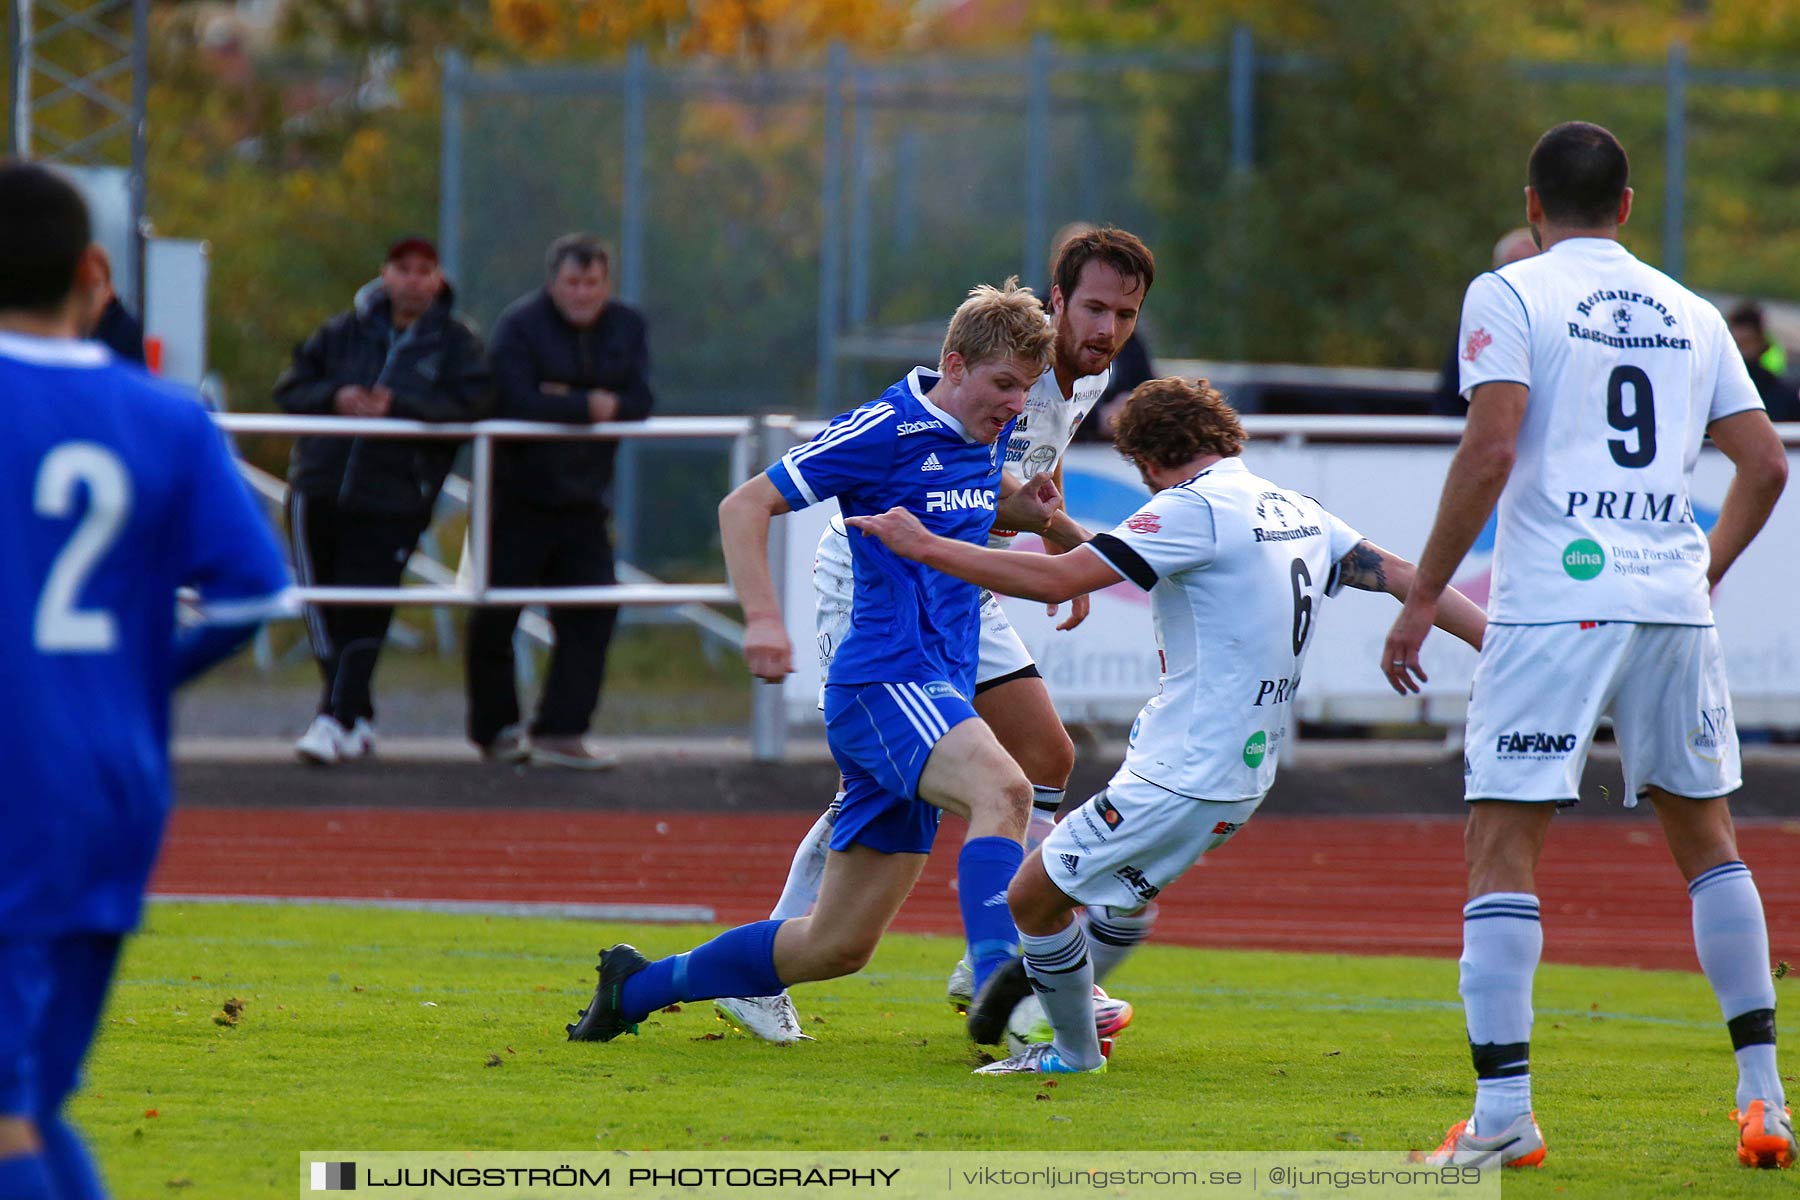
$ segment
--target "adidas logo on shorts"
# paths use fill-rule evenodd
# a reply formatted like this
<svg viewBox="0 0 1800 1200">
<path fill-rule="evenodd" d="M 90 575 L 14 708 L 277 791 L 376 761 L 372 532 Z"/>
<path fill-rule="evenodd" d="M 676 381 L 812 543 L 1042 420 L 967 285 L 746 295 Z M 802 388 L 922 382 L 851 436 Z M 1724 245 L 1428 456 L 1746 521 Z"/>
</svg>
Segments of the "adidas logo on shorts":
<svg viewBox="0 0 1800 1200">
<path fill-rule="evenodd" d="M 1076 873 L 1080 859 L 1078 855 L 1067 853 L 1060 854 L 1060 860 L 1067 871 L 1072 875 Z"/>
<path fill-rule="evenodd" d="M 920 468 L 922 472 L 936 471 L 940 471 L 944 469 L 937 455 L 932 451 L 923 462 Z"/>
</svg>

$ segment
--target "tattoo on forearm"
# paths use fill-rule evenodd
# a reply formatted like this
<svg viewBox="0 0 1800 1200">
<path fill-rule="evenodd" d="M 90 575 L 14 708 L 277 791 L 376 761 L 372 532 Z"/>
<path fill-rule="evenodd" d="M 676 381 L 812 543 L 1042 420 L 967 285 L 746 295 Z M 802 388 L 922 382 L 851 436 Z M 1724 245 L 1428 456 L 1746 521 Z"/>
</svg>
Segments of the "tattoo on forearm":
<svg viewBox="0 0 1800 1200">
<path fill-rule="evenodd" d="M 1382 591 L 1386 589 L 1387 579 L 1381 554 L 1369 543 L 1365 541 L 1359 543 L 1340 560 L 1339 568 L 1341 581 L 1347 586 L 1361 590 Z"/>
</svg>

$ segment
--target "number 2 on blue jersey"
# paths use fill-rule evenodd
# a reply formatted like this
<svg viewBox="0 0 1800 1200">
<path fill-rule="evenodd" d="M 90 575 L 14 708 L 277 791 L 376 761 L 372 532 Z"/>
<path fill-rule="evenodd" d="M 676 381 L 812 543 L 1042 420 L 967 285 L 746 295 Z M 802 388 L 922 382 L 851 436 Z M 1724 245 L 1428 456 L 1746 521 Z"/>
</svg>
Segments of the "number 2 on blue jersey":
<svg viewBox="0 0 1800 1200">
<path fill-rule="evenodd" d="M 97 563 L 109 550 L 128 520 L 132 499 L 131 478 L 114 452 L 93 442 L 76 442 L 58 444 L 45 457 L 38 472 L 34 492 L 34 512 L 48 519 L 66 519 L 75 509 L 78 488 L 87 491 L 87 510 L 55 560 L 46 579 L 35 614 L 34 645 L 43 653 L 107 653 L 117 646 L 117 624 L 110 611 L 77 608 L 79 595 Z"/>
</svg>

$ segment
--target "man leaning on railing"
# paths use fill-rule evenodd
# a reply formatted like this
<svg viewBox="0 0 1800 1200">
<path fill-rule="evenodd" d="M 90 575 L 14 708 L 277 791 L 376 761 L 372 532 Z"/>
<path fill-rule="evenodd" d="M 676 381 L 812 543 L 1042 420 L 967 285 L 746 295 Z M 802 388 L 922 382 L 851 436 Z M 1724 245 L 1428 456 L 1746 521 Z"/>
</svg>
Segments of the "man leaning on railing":
<svg viewBox="0 0 1800 1200">
<path fill-rule="evenodd" d="M 644 419 L 652 408 L 645 324 L 638 311 L 610 299 L 610 262 L 605 248 L 589 235 L 571 234 L 554 241 L 546 255 L 547 284 L 510 305 L 495 324 L 491 349 L 498 410 L 501 418 L 575 424 Z M 616 583 L 608 520 L 616 441 L 550 438 L 501 444 L 495 451 L 495 491 L 492 499 L 491 582 L 497 587 L 610 585 Z M 549 614 L 556 638 L 537 714 L 526 731 L 514 680 L 513 639 L 519 608 L 481 608 L 471 614 L 467 639 L 468 735 L 488 759 L 576 769 L 608 768 L 615 760 L 584 741 L 598 701 L 617 608 L 552 606 Z"/>
<path fill-rule="evenodd" d="M 491 388 L 480 340 L 470 325 L 453 312 L 454 292 L 441 273 L 435 248 L 427 239 L 409 236 L 391 245 L 377 280 L 358 291 L 352 309 L 329 318 L 297 351 L 275 389 L 276 404 L 290 413 L 363 419 L 387 417 L 440 422 L 470 421 L 485 416 Z M 288 518 L 296 573 L 301 584 L 396 588 L 457 451 L 455 441 L 315 436 L 297 440 L 290 460 Z M 374 753 L 372 677 L 393 611 L 390 606 L 307 605 L 307 631 L 324 682 L 316 718 L 294 748 L 303 761 L 325 766 Z"/>
</svg>

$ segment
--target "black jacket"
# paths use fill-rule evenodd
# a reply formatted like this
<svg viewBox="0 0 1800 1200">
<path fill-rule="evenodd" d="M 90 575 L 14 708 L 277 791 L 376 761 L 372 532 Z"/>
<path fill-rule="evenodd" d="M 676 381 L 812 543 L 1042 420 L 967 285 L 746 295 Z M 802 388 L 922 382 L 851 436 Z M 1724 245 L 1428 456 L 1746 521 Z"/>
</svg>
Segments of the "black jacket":
<svg viewBox="0 0 1800 1200">
<path fill-rule="evenodd" d="M 1800 392 L 1793 383 L 1783 380 L 1758 361 L 1746 360 L 1746 367 L 1771 420 L 1779 422 L 1800 420 Z"/>
<path fill-rule="evenodd" d="M 295 350 L 293 360 L 276 385 L 274 400 L 283 410 L 298 414 L 331 415 L 335 393 L 341 386 L 383 384 L 394 392 L 390 417 L 457 423 L 485 417 L 490 404 L 490 381 L 479 337 L 468 323 L 453 313 L 454 294 L 447 284 L 437 303 L 404 332 L 393 329 L 390 302 L 377 282 L 361 289 L 351 310 L 332 317 Z M 456 441 L 329 437 L 310 437 L 297 440 L 290 459 L 289 486 L 303 494 L 336 498 L 344 507 L 393 515 L 428 515 L 458 450 Z"/>
<path fill-rule="evenodd" d="M 140 365 L 146 362 L 143 327 L 115 294 L 105 307 L 90 338 L 108 347 L 120 359 Z"/>
<path fill-rule="evenodd" d="M 544 289 L 514 301 L 494 324 L 491 355 L 499 418 L 578 424 L 590 423 L 586 391 L 603 388 L 620 397 L 619 420 L 643 420 L 655 402 L 648 381 L 648 356 L 645 321 L 634 308 L 610 301 L 592 326 L 578 330 L 562 317 Z M 502 496 L 547 508 L 593 507 L 606 504 L 617 443 L 610 440 L 554 440 L 499 443 L 495 457 L 497 484 Z M 570 395 L 549 395 L 539 389 L 544 382 L 567 385 Z"/>
</svg>

